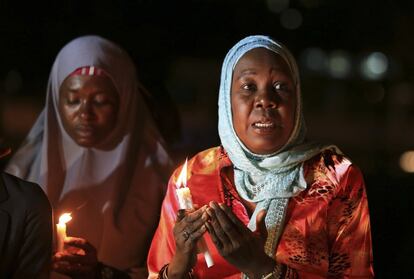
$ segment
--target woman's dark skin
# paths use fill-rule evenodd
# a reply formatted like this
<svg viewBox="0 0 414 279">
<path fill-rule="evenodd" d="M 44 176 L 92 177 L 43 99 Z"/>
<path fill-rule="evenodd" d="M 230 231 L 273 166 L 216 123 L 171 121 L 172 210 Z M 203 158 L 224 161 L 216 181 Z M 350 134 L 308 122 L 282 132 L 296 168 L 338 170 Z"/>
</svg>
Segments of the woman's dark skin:
<svg viewBox="0 0 414 279">
<path fill-rule="evenodd" d="M 208 219 L 207 211 L 206 213 L 207 206 L 204 206 L 196 210 L 185 212 L 184 210 L 180 210 L 177 215 L 177 220 L 173 230 L 176 247 L 176 251 L 172 260 L 168 268 L 168 278 L 172 279 L 179 278 L 186 278 L 187 274 L 195 264 L 197 251 L 197 242 L 207 230 L 206 225 L 205 225 Z M 185 231 L 189 233 L 189 237 L 185 238 Z"/>
<path fill-rule="evenodd" d="M 234 129 L 238 137 L 251 152 L 258 154 L 271 154 L 281 149 L 289 139 L 294 126 L 295 113 L 297 101 L 296 92 L 294 81 L 287 64 L 280 56 L 264 48 L 256 48 L 244 54 L 235 66 L 232 79 L 231 98 L 231 103 Z"/>
<path fill-rule="evenodd" d="M 219 204 L 213 201 L 207 210 L 209 216 L 212 220 L 206 224 L 210 235 L 216 247 L 223 258 L 236 267 L 250 278 L 260 278 L 265 274 L 272 272 L 275 268 L 276 262 L 264 252 L 264 246 L 267 236 L 267 231 L 265 221 L 266 212 L 263 210 L 258 213 L 256 220 L 257 229 L 254 233 L 244 225 L 234 214 L 229 207 L 224 204 Z"/>
<path fill-rule="evenodd" d="M 98 264 L 96 248 L 82 238 L 71 237 L 67 237 L 65 240 L 66 249 L 62 252 L 58 252 L 53 256 L 53 260 L 52 269 L 57 272 L 71 276 L 73 278 L 81 279 L 84 278 L 95 278 L 96 276 Z"/>
<path fill-rule="evenodd" d="M 114 85 L 110 78 L 106 76 L 92 76 L 74 75 L 66 78 L 60 88 L 59 109 L 59 113 L 65 130 L 68 134 L 79 146 L 99 148 L 112 132 L 116 124 L 119 107 L 119 97 Z"/>
</svg>

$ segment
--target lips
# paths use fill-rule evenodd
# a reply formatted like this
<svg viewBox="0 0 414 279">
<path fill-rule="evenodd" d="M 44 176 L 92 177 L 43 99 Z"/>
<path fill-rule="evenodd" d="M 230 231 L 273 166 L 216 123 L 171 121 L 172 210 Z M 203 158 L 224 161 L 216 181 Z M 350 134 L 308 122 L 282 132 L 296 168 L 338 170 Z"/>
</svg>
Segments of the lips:
<svg viewBox="0 0 414 279">
<path fill-rule="evenodd" d="M 261 134 L 270 134 L 275 132 L 275 131 L 279 126 L 275 120 L 270 118 L 263 118 L 258 121 L 253 122 L 252 127 L 256 133 Z"/>
<path fill-rule="evenodd" d="M 79 125 L 76 130 L 77 130 L 78 135 L 82 137 L 92 137 L 95 131 L 95 128 L 93 126 L 89 125 Z"/>
<path fill-rule="evenodd" d="M 275 124 L 274 122 L 255 122 L 253 125 L 254 127 L 259 128 L 272 128 L 276 125 Z"/>
</svg>

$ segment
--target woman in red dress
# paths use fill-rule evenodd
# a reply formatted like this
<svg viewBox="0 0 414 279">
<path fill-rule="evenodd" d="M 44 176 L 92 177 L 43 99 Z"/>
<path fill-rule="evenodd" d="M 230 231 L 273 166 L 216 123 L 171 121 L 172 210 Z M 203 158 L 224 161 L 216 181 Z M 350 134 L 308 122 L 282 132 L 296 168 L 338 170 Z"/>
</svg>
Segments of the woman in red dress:
<svg viewBox="0 0 414 279">
<path fill-rule="evenodd" d="M 362 175 L 359 169 L 333 145 L 323 145 L 305 140 L 305 124 L 303 118 L 299 75 L 296 62 L 286 47 L 266 36 L 251 36 L 240 41 L 229 51 L 223 63 L 219 99 L 219 132 L 222 145 L 199 153 L 189 161 L 187 183 L 198 209 L 184 212 L 180 210 L 175 191 L 180 168 L 175 171 L 170 180 L 167 195 L 163 203 L 160 222 L 151 246 L 148 261 L 150 278 L 358 278 L 373 278 L 371 237 L 368 204 Z M 197 254 L 197 243 L 201 237 L 205 238 L 215 264 L 208 269 L 201 254 Z"/>
</svg>

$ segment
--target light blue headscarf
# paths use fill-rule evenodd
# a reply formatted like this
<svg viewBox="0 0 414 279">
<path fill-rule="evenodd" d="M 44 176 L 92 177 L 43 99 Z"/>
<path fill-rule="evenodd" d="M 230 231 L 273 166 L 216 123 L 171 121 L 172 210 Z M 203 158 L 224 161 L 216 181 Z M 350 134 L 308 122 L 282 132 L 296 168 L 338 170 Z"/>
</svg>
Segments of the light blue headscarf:
<svg viewBox="0 0 414 279">
<path fill-rule="evenodd" d="M 219 133 L 222 144 L 234 166 L 234 170 L 236 189 L 243 199 L 258 204 L 247 226 L 252 230 L 256 230 L 256 217 L 259 211 L 263 209 L 267 211 L 265 221 L 268 232 L 268 236 L 265 246 L 266 253 L 270 256 L 274 256 L 279 237 L 283 228 L 283 221 L 289 198 L 298 194 L 307 187 L 304 175 L 303 163 L 328 148 L 337 148 L 333 146 L 325 146 L 314 143 L 304 143 L 306 130 L 303 116 L 299 75 L 297 64 L 288 49 L 281 44 L 266 36 L 249 36 L 240 41 L 230 50 L 225 58 L 222 68 L 219 98 Z M 297 101 L 295 113 L 295 124 L 289 139 L 282 148 L 273 154 L 261 155 L 253 153 L 241 142 L 235 132 L 232 119 L 231 98 L 231 90 L 233 71 L 240 58 L 247 52 L 256 48 L 265 48 L 281 56 L 287 64 L 291 72 L 296 88 Z"/>
</svg>

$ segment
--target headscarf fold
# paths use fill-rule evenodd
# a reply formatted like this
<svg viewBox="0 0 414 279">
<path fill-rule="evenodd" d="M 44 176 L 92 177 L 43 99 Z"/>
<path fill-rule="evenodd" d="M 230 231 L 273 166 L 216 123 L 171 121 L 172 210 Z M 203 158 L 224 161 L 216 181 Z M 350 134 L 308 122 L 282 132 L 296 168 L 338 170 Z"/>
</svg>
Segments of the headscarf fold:
<svg viewBox="0 0 414 279">
<path fill-rule="evenodd" d="M 307 187 L 304 175 L 303 163 L 326 149 L 337 147 L 305 142 L 306 129 L 302 111 L 301 91 L 298 67 L 292 55 L 284 45 L 266 36 L 248 36 L 238 42 L 228 53 L 223 62 L 219 95 L 219 134 L 222 144 L 234 166 L 235 183 L 237 191 L 243 199 L 257 204 L 249 222 L 248 227 L 252 230 L 256 230 L 256 218 L 259 211 L 264 210 L 268 211 L 265 218 L 268 235 L 265 246 L 265 251 L 269 256 L 274 257 L 278 240 L 283 229 L 283 222 L 289 198 L 298 194 Z M 238 137 L 234 129 L 231 104 L 231 87 L 234 68 L 241 57 L 246 53 L 254 48 L 265 48 L 279 55 L 287 64 L 294 82 L 297 100 L 295 112 L 294 128 L 288 140 L 281 149 L 272 154 L 261 155 L 251 152 Z"/>
<path fill-rule="evenodd" d="M 85 207 L 68 227 L 75 228 L 75 224 L 87 215 L 92 218 L 92 211 L 96 212 L 95 220 L 86 220 L 74 233 L 80 233 L 98 248 L 100 258 L 118 268 L 124 268 L 144 263 L 151 238 L 158 222 L 158 215 L 172 163 L 165 149 L 164 144 L 142 96 L 147 93 L 137 79 L 135 67 L 129 55 L 117 45 L 99 36 L 84 36 L 73 40 L 63 47 L 57 56 L 52 68 L 48 83 L 45 108 L 41 113 L 22 146 L 10 161 L 6 171 L 19 177 L 38 183 L 47 194 L 55 210 L 59 211 L 63 204 L 75 213 Z M 105 141 L 109 147 L 102 149 L 81 147 L 68 135 L 63 126 L 58 107 L 60 87 L 65 78 L 76 70 L 84 67 L 103 70 L 111 79 L 119 95 L 119 106 L 116 124 L 114 129 Z M 95 225 L 88 228 L 89 223 Z M 101 223 L 97 220 L 102 218 Z"/>
</svg>

